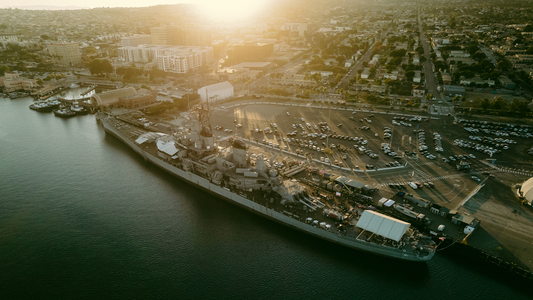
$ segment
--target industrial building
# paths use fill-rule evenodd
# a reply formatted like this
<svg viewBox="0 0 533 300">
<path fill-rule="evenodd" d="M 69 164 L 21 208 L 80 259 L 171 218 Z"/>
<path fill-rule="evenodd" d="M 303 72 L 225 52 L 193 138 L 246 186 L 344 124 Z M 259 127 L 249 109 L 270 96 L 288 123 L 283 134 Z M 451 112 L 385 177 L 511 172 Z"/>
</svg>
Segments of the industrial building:
<svg viewBox="0 0 533 300">
<path fill-rule="evenodd" d="M 263 71 L 267 72 L 273 67 L 273 63 L 269 62 L 242 62 L 232 67 L 235 69 L 241 69 L 252 70 Z"/>
<path fill-rule="evenodd" d="M 4 92 L 12 92 L 22 90 L 28 91 L 38 86 L 35 79 L 27 79 L 19 76 L 18 72 L 5 72 L 4 76 L 0 77 L 0 87 L 4 87 Z"/>
<path fill-rule="evenodd" d="M 274 43 L 265 43 L 249 42 L 241 43 L 233 45 L 234 57 L 239 59 L 241 61 L 260 61 L 265 59 L 272 55 L 274 48 Z"/>
<path fill-rule="evenodd" d="M 467 93 L 466 92 L 464 88 L 460 86 L 444 85 L 444 95 L 449 96 L 453 96 L 451 97 L 458 96 L 463 96 Z"/>
<path fill-rule="evenodd" d="M 128 87 L 126 88 L 118 89 L 91 95 L 91 101 L 94 108 L 98 108 L 102 111 L 118 108 L 136 109 L 153 104 L 156 100 L 156 92 L 152 92 L 145 89 L 141 89 L 137 91 L 132 87 Z"/>
</svg>

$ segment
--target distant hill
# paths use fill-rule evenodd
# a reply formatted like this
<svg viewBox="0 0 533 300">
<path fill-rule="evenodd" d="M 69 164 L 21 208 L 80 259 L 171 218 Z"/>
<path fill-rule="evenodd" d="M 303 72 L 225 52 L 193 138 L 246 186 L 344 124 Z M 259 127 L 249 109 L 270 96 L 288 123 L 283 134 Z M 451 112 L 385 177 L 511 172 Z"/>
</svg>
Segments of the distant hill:
<svg viewBox="0 0 533 300">
<path fill-rule="evenodd" d="M 27 6 L 10 6 L 2 7 L 3 9 L 10 8 L 16 8 L 24 10 L 73 10 L 86 9 L 90 9 L 90 7 L 69 6 L 60 6 L 40 5 L 31 5 Z"/>
</svg>

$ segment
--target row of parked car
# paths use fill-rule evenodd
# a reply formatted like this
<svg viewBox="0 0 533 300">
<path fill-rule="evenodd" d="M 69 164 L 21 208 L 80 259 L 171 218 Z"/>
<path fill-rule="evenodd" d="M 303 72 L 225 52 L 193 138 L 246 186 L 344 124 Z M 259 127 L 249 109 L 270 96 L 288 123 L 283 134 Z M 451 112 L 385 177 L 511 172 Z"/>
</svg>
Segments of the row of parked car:
<svg viewBox="0 0 533 300">
<path fill-rule="evenodd" d="M 452 155 L 447 158 L 445 157 L 440 158 L 446 163 L 456 164 L 455 163 L 456 161 L 460 161 L 470 159 L 474 159 L 476 158 L 475 155 L 471 154 L 467 154 L 463 155 Z"/>
<path fill-rule="evenodd" d="M 498 136 L 505 136 L 503 137 L 511 136 L 529 138 L 533 138 L 533 131 L 530 127 L 526 125 L 506 124 L 502 124 L 493 122 L 481 121 L 468 120 L 460 119 L 459 122 L 463 123 L 464 129 L 471 133 L 478 133 L 482 132 L 486 134 L 490 134 Z"/>
<path fill-rule="evenodd" d="M 500 138 L 495 138 L 483 136 L 484 137 L 478 136 L 469 136 L 470 139 L 475 141 L 479 141 L 488 144 L 490 144 L 496 147 L 500 147 L 504 149 L 504 150 L 508 150 L 509 148 L 509 144 L 516 144 L 517 142 L 513 140 Z"/>
<path fill-rule="evenodd" d="M 429 188 L 433 188 L 435 187 L 434 183 L 430 182 L 423 183 L 417 182 L 409 182 L 409 186 L 414 189 L 419 189 L 424 187 Z M 389 187 L 393 188 L 402 189 L 406 189 L 406 185 L 397 183 L 393 183 L 389 184 Z"/>
<path fill-rule="evenodd" d="M 443 152 L 443 150 L 441 140 L 441 135 L 436 132 L 433 133 L 434 137 L 435 151 L 438 152 Z"/>
<path fill-rule="evenodd" d="M 474 150 L 490 155 L 499 153 L 503 152 L 497 148 L 501 147 L 504 150 L 508 150 L 509 146 L 505 144 L 500 144 L 496 143 L 491 146 L 488 146 L 477 143 L 464 140 L 460 139 L 456 139 L 455 141 L 454 139 L 454 145 L 456 145 L 462 148 L 466 148 Z"/>
</svg>

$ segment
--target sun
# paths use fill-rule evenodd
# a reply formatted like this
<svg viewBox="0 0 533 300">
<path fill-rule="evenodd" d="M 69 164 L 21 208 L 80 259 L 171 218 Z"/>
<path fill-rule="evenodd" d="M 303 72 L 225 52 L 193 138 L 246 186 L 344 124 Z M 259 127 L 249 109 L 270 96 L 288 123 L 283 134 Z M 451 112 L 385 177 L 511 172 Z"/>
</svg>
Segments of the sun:
<svg viewBox="0 0 533 300">
<path fill-rule="evenodd" d="M 201 0 L 196 3 L 196 5 L 201 15 L 214 22 L 238 22 L 243 21 L 252 17 L 257 13 L 264 9 L 268 1 L 269 0 Z"/>
</svg>

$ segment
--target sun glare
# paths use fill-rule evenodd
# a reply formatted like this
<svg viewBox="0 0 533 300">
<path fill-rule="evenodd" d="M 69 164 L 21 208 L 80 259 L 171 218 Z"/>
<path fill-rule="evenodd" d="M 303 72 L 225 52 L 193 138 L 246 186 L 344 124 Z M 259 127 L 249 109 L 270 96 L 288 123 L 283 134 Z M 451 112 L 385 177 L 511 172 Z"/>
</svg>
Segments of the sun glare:
<svg viewBox="0 0 533 300">
<path fill-rule="evenodd" d="M 251 17 L 256 13 L 260 12 L 265 6 L 267 0 L 203 0 L 196 4 L 196 5 L 202 15 L 203 15 L 208 19 L 215 22 L 236 22 L 243 21 Z"/>
</svg>

